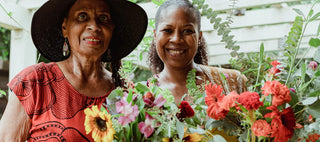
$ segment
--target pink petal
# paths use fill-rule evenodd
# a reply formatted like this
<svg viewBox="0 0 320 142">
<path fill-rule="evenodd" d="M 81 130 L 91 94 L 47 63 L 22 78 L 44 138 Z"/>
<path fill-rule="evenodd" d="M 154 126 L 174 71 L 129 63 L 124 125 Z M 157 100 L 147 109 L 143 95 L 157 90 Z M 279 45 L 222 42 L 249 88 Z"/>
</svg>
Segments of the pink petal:
<svg viewBox="0 0 320 142">
<path fill-rule="evenodd" d="M 154 106 L 161 107 L 165 104 L 163 103 L 166 103 L 166 101 L 163 97 L 162 95 L 159 95 L 158 99 L 157 97 L 156 100 L 154 102 Z"/>
</svg>

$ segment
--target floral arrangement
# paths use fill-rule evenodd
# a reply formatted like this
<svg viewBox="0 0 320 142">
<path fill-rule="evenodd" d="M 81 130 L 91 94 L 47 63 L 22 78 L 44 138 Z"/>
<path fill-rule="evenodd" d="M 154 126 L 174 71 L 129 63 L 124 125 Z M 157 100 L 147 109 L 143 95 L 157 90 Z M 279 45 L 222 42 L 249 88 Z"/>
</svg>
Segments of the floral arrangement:
<svg viewBox="0 0 320 142">
<path fill-rule="evenodd" d="M 146 85 L 138 82 L 135 86 L 132 82 L 128 82 L 125 87 L 116 89 L 111 92 L 107 99 L 106 105 L 100 106 L 100 110 L 97 106 L 85 109 L 86 118 L 85 122 L 85 126 L 87 134 L 91 133 L 94 140 L 99 142 L 102 141 L 159 141 L 169 142 L 174 141 L 183 141 L 196 142 L 201 140 L 204 136 L 197 133 L 191 133 L 188 128 L 192 125 L 188 125 L 183 120 L 194 116 L 193 108 L 186 101 L 182 101 L 179 105 L 175 105 L 174 98 L 168 90 L 164 90 L 158 87 L 156 78 L 152 78 Z"/>
<path fill-rule="evenodd" d="M 218 142 L 226 140 L 218 134 L 211 134 L 212 127 L 222 131 L 227 134 L 236 136 L 240 142 L 245 141 L 267 141 L 284 142 L 288 141 L 315 142 L 320 139 L 320 102 L 319 98 L 320 94 L 320 68 L 317 63 L 320 63 L 320 41 L 319 37 L 320 27 L 316 36 L 309 40 L 310 47 L 306 50 L 299 49 L 304 31 L 309 23 L 320 17 L 320 13 L 313 14 L 312 7 L 307 16 L 297 9 L 293 9 L 299 14 L 296 18 L 281 52 L 284 56 L 275 60 L 267 59 L 264 52 L 264 45 L 261 43 L 259 58 L 258 68 L 250 68 L 243 72 L 256 71 L 255 77 L 254 84 L 248 87 L 249 91 L 237 93 L 233 91 L 224 93 L 222 87 L 215 84 L 207 83 L 200 85 L 196 85 L 195 77 L 195 70 L 191 70 L 187 78 L 187 83 L 188 93 L 183 97 L 188 96 L 192 98 L 193 102 L 189 104 L 185 100 L 176 105 L 170 91 L 161 89 L 158 85 L 156 76 L 145 84 L 140 83 L 134 84 L 128 81 L 124 88 L 118 88 L 111 92 L 107 99 L 106 105 L 100 106 L 94 106 L 85 110 L 86 116 L 85 126 L 87 134 L 91 134 L 95 141 L 161 141 L 168 142 L 174 141 L 178 142 L 183 141 L 191 142 L 202 141 Z M 304 56 L 310 48 L 318 48 L 312 60 L 304 60 Z M 229 78 L 226 75 L 220 74 L 223 79 Z"/>
<path fill-rule="evenodd" d="M 256 84 L 249 87 L 249 91 L 240 93 L 232 92 L 222 93 L 222 87 L 214 84 L 206 84 L 205 89 L 206 95 L 205 102 L 208 106 L 207 111 L 207 115 L 213 119 L 207 120 L 206 129 L 217 127 L 226 131 L 226 133 L 237 136 L 239 141 L 270 141 L 281 142 L 292 141 L 315 142 L 320 139 L 320 102 L 319 98 L 320 94 L 320 70 L 318 64 L 320 61 L 319 55 L 320 51 L 319 27 L 316 37 L 310 38 L 309 42 L 309 46 L 307 50 L 303 50 L 299 47 L 302 39 L 304 30 L 308 24 L 320 16 L 320 13 L 313 14 L 312 7 L 307 16 L 297 9 L 293 9 L 300 15 L 297 16 L 285 43 L 282 53 L 285 56 L 271 62 L 271 66 L 264 75 L 260 75 L 265 59 L 264 50 L 264 46 L 262 43 L 260 48 L 259 65 L 256 76 Z M 318 48 L 312 60 L 304 60 L 304 55 L 312 48 Z"/>
</svg>

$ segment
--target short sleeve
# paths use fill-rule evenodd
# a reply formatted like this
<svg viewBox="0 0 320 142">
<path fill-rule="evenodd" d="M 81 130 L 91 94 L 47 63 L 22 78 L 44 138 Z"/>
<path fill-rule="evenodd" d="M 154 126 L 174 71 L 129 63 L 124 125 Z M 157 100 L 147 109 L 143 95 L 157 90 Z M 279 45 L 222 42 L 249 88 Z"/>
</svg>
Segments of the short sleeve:
<svg viewBox="0 0 320 142">
<path fill-rule="evenodd" d="M 43 79 L 43 75 L 40 69 L 44 69 L 44 63 L 39 63 L 39 64 L 27 67 L 18 74 L 7 84 L 10 89 L 17 97 L 27 113 L 31 120 L 33 116 L 33 115 L 40 114 L 42 110 L 43 112 L 45 109 L 42 105 L 43 103 L 48 102 L 49 104 L 50 100 L 42 96 L 43 89 L 44 88 L 39 85 L 40 83 Z"/>
</svg>

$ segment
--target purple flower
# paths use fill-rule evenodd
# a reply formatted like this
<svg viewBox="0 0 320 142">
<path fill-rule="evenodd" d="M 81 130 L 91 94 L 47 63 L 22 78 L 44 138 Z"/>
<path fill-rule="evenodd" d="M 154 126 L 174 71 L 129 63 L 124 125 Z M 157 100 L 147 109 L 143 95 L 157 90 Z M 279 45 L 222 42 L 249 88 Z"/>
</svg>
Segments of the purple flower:
<svg viewBox="0 0 320 142">
<path fill-rule="evenodd" d="M 312 60 L 309 64 L 309 68 L 312 68 L 310 69 L 315 70 L 316 69 L 318 65 L 317 62 L 313 61 Z"/>
<path fill-rule="evenodd" d="M 122 101 L 116 103 L 116 110 L 119 114 L 123 114 L 123 116 L 121 116 L 118 118 L 118 122 L 123 125 L 125 125 L 135 120 L 135 119 L 138 115 L 139 113 L 138 106 L 136 105 L 132 106 L 132 102 L 128 103 L 126 100 L 126 97 L 122 97 L 124 98 L 120 100 Z"/>
<path fill-rule="evenodd" d="M 153 118 L 147 113 L 145 113 L 146 118 L 145 121 L 146 122 L 141 122 L 138 124 L 139 130 L 140 132 L 144 134 L 145 138 L 148 138 L 154 131 L 154 127 L 152 126 L 154 118 Z"/>
<path fill-rule="evenodd" d="M 296 93 L 296 90 L 293 88 L 289 88 L 289 89 L 291 92 Z"/>
<path fill-rule="evenodd" d="M 229 77 L 230 76 L 226 73 L 224 73 L 225 78 L 228 79 Z"/>
</svg>

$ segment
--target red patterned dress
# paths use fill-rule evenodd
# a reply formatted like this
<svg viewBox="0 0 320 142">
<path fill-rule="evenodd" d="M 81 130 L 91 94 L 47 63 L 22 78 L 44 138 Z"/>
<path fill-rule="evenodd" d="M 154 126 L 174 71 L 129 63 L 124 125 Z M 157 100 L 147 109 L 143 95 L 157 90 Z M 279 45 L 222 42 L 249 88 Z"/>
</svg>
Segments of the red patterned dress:
<svg viewBox="0 0 320 142">
<path fill-rule="evenodd" d="M 30 142 L 38 141 L 67 142 L 77 142 L 94 141 L 91 137 L 91 133 L 87 135 L 84 128 L 85 115 L 83 110 L 87 107 L 90 107 L 94 105 L 100 105 L 105 102 L 109 93 L 100 97 L 89 97 L 82 94 L 75 90 L 65 77 L 56 63 L 52 62 L 47 64 L 41 63 L 26 68 L 11 80 L 8 85 L 10 89 L 14 92 L 20 101 L 28 115 L 30 119 L 31 123 L 28 140 Z"/>
</svg>

